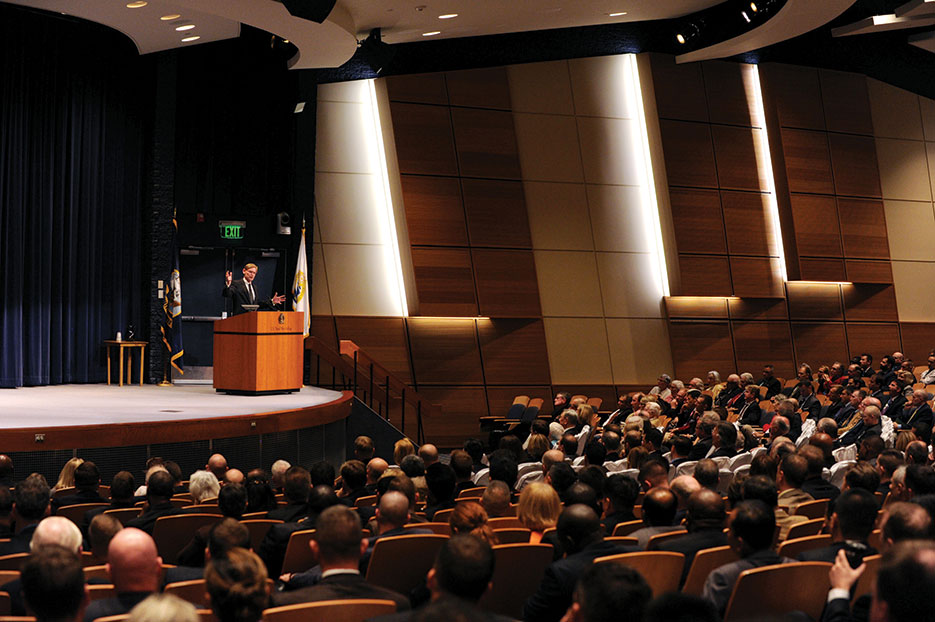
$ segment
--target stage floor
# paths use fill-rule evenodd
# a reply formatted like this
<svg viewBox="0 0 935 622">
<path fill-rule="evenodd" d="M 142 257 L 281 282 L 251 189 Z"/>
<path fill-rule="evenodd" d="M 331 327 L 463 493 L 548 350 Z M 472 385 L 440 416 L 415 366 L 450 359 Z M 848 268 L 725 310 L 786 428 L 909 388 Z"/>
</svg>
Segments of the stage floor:
<svg viewBox="0 0 935 622">
<path fill-rule="evenodd" d="M 155 422 L 164 423 L 300 410 L 323 405 L 341 399 L 343 393 L 314 387 L 304 387 L 297 393 L 280 395 L 240 396 L 218 393 L 209 385 L 193 385 L 161 387 L 155 385 L 123 386 L 100 384 L 76 384 L 0 390 L 0 430 L 85 426 Z"/>
</svg>

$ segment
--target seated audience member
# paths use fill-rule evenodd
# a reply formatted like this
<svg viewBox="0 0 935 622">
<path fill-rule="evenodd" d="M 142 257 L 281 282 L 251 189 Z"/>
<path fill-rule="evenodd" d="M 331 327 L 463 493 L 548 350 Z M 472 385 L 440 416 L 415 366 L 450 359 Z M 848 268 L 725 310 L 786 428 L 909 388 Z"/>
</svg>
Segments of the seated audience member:
<svg viewBox="0 0 935 622">
<path fill-rule="evenodd" d="M 540 542 L 545 531 L 556 526 L 562 507 L 560 498 L 553 488 L 547 484 L 540 482 L 534 482 L 524 488 L 520 494 L 517 512 L 517 516 L 523 526 L 531 530 L 530 543 L 535 544 Z M 635 501 L 637 488 L 636 483 L 630 480 L 633 491 L 633 500 Z M 604 492 L 609 495 L 610 483 Z"/>
<path fill-rule="evenodd" d="M 880 522 L 880 527 L 882 534 L 882 549 L 887 550 L 897 543 L 905 540 L 928 539 L 935 537 L 935 526 L 931 515 L 925 508 L 915 503 L 903 502 L 896 502 L 887 507 L 884 515 Z"/>
<path fill-rule="evenodd" d="M 74 551 L 53 545 L 43 547 L 28 558 L 24 563 L 21 570 L 22 591 L 26 606 L 39 622 L 76 622 L 83 619 L 88 600 L 83 569 L 79 555 Z"/>
<path fill-rule="evenodd" d="M 82 535 L 76 525 L 70 520 L 63 517 L 52 516 L 44 518 L 36 528 L 30 544 L 31 552 L 34 553 L 48 546 L 62 547 L 70 552 L 80 555 L 82 551 Z M 22 584 L 20 578 L 4 584 L 0 589 L 10 595 L 10 615 L 21 616 L 27 615 L 21 591 Z"/>
<path fill-rule="evenodd" d="M 83 461 L 83 459 L 77 457 L 73 457 L 64 465 L 55 484 L 51 489 L 54 492 L 64 489 L 74 487 L 74 473 L 76 469 Z"/>
<path fill-rule="evenodd" d="M 9 542 L 0 543 L 0 555 L 7 555 L 28 552 L 30 541 L 37 526 L 42 519 L 49 514 L 50 506 L 50 490 L 45 480 L 41 475 L 33 474 L 17 484 L 14 490 L 12 516 L 16 526 L 14 534 Z"/>
<path fill-rule="evenodd" d="M 595 466 L 602 467 L 606 459 L 607 450 L 602 443 L 596 440 L 593 440 L 585 446 L 584 457 L 584 465 L 589 466 Z"/>
<path fill-rule="evenodd" d="M 587 485 L 597 493 L 597 497 L 599 501 L 603 498 L 607 477 L 607 473 L 601 466 L 590 465 L 581 470 L 578 475 L 578 481 L 583 484 Z M 602 513 L 602 508 L 598 508 L 598 512 Z"/>
<path fill-rule="evenodd" d="M 592 566 L 580 578 L 575 588 L 572 603 L 563 619 L 566 622 L 590 622 L 606 620 L 613 620 L 619 622 L 642 622 L 644 611 L 652 597 L 652 590 L 639 572 L 622 564 L 606 563 Z"/>
<path fill-rule="evenodd" d="M 922 441 L 930 440 L 933 423 L 933 411 L 927 402 L 933 397 L 924 389 L 918 389 L 912 392 L 910 401 L 902 410 L 894 415 L 889 415 L 894 421 L 897 430 L 913 430 Z"/>
<path fill-rule="evenodd" d="M 906 471 L 905 486 L 911 499 L 919 496 L 935 494 L 935 470 L 931 467 L 912 464 L 907 466 Z"/>
<path fill-rule="evenodd" d="M 225 474 L 223 479 L 220 483 L 221 485 L 236 484 L 242 485 L 245 479 L 244 473 L 238 469 L 234 468 L 229 468 Z"/>
<path fill-rule="evenodd" d="M 699 419 L 695 429 L 696 438 L 692 448 L 688 456 L 688 461 L 696 461 L 705 458 L 713 445 L 713 432 L 720 421 L 720 417 L 716 413 L 708 411 L 704 413 Z"/>
<path fill-rule="evenodd" d="M 837 447 L 845 447 L 852 444 L 860 444 L 867 436 L 874 435 L 880 435 L 882 432 L 881 415 L 879 407 L 872 405 L 868 405 L 863 407 L 861 414 L 861 421 L 850 430 L 842 435 L 835 443 Z"/>
<path fill-rule="evenodd" d="M 817 446 L 807 445 L 799 449 L 798 453 L 807 460 L 807 473 L 806 478 L 801 487 L 803 491 L 807 493 L 815 499 L 829 499 L 829 505 L 833 503 L 840 493 L 840 489 L 822 478 L 824 466 L 824 454 Z"/>
<path fill-rule="evenodd" d="M 688 532 L 685 536 L 662 542 L 655 550 L 677 552 L 685 554 L 685 562 L 681 578 L 680 585 L 684 583 L 695 555 L 700 550 L 727 545 L 727 537 L 724 531 L 726 516 L 724 502 L 721 496 L 714 491 L 707 489 L 700 489 L 689 497 L 688 508 L 685 523 Z"/>
<path fill-rule="evenodd" d="M 482 505 L 474 501 L 463 501 L 457 504 L 449 518 L 449 524 L 452 535 L 458 534 L 471 535 L 480 539 L 492 546 L 500 543 L 488 521 L 488 516 Z"/>
<path fill-rule="evenodd" d="M 708 459 L 699 460 L 692 475 L 702 487 L 717 491 L 718 486 L 719 474 L 719 469 L 718 465 L 714 460 Z"/>
<path fill-rule="evenodd" d="M 911 498 L 911 494 L 906 487 L 905 482 L 907 466 L 902 465 L 895 470 L 891 481 L 889 493 L 884 499 L 884 508 L 893 503 L 900 501 L 909 501 Z"/>
<path fill-rule="evenodd" d="M 224 477 L 229 467 L 227 459 L 222 454 L 216 453 L 211 455 L 204 469 L 213 473 L 219 482 L 224 480 Z"/>
<path fill-rule="evenodd" d="M 279 459 L 274 462 L 270 470 L 270 478 L 269 482 L 275 494 L 278 494 L 282 492 L 286 472 L 292 465 L 286 460 Z"/>
<path fill-rule="evenodd" d="M 790 420 L 782 415 L 776 414 L 771 421 L 769 429 L 769 448 L 771 452 L 774 446 L 784 442 L 792 443 L 791 434 Z"/>
<path fill-rule="evenodd" d="M 455 501 L 454 491 L 456 478 L 453 469 L 447 465 L 437 461 L 426 468 L 426 480 L 429 491 L 429 498 L 424 511 L 428 520 L 432 521 L 437 511 L 454 507 Z"/>
<path fill-rule="evenodd" d="M 374 458 L 375 450 L 374 440 L 368 436 L 362 435 L 355 438 L 354 445 L 354 458 L 365 464 Z"/>
<path fill-rule="evenodd" d="M 775 482 L 764 476 L 754 476 L 749 478 L 744 482 L 742 492 L 744 500 L 757 500 L 762 502 L 774 511 L 774 523 L 780 526 L 779 540 L 785 540 L 789 530 L 794 525 L 809 520 L 804 516 L 790 515 L 782 508 L 778 506 L 778 489 Z"/>
<path fill-rule="evenodd" d="M 710 573 L 705 582 L 702 596 L 714 605 L 719 614 L 723 616 L 733 589 L 739 576 L 743 571 L 768 565 L 793 562 L 789 559 L 781 557 L 773 551 L 772 547 L 776 523 L 774 511 L 766 504 L 757 500 L 744 500 L 731 512 L 730 529 L 728 539 L 730 546 L 742 559 L 719 567 Z"/>
<path fill-rule="evenodd" d="M 475 487 L 472 477 L 473 473 L 472 468 L 472 460 L 469 454 L 462 450 L 456 450 L 451 453 L 450 463 L 449 464 L 453 470 L 455 475 L 455 484 L 454 497 L 457 498 L 463 490 Z"/>
<path fill-rule="evenodd" d="M 618 433 L 611 431 L 604 431 L 601 437 L 601 440 L 606 450 L 605 461 L 616 461 L 621 459 L 621 438 Z"/>
<path fill-rule="evenodd" d="M 329 507 L 318 518 L 316 532 L 309 546 L 318 559 L 321 567 L 321 580 L 315 585 L 288 592 L 276 593 L 273 597 L 273 605 L 278 606 L 307 602 L 347 599 L 385 599 L 395 601 L 398 610 L 409 609 L 409 601 L 407 597 L 387 589 L 367 583 L 361 575 L 361 558 L 368 546 L 368 541 L 363 539 L 360 520 L 356 513 L 343 505 Z"/>
<path fill-rule="evenodd" d="M 126 622 L 199 622 L 198 612 L 194 605 L 172 594 L 165 594 L 157 593 L 149 596 L 131 610 Z"/>
<path fill-rule="evenodd" d="M 194 504 L 202 504 L 207 500 L 219 497 L 220 488 L 220 484 L 216 476 L 211 472 L 207 470 L 198 470 L 191 474 L 189 485 L 189 493 L 192 497 Z"/>
<path fill-rule="evenodd" d="M 84 516 L 83 525 L 90 525 L 91 521 L 98 515 L 110 509 L 123 509 L 135 506 L 134 491 L 136 487 L 133 475 L 127 471 L 119 471 L 111 481 L 110 507 L 96 508 L 87 511 Z"/>
<path fill-rule="evenodd" d="M 257 552 L 266 565 L 268 571 L 274 576 L 278 576 L 280 572 L 290 537 L 296 531 L 315 528 L 318 516 L 327 508 L 340 503 L 335 492 L 330 486 L 318 485 L 311 490 L 306 507 L 307 515 L 300 521 L 275 524 L 271 527 L 262 541 Z"/>
<path fill-rule="evenodd" d="M 778 505 L 790 514 L 794 513 L 796 508 L 802 503 L 815 500 L 812 496 L 801 489 L 808 475 L 808 462 L 806 458 L 798 454 L 788 454 L 783 459 L 778 471 L 777 482 L 779 491 L 778 500 Z"/>
<path fill-rule="evenodd" d="M 823 468 L 831 468 L 835 462 L 833 455 L 834 441 L 836 437 L 824 432 L 816 432 L 809 440 L 808 445 L 817 448 L 822 452 L 823 460 Z"/>
<path fill-rule="evenodd" d="M 857 462 L 846 469 L 844 483 L 842 487 L 842 492 L 846 490 L 857 488 L 865 490 L 874 494 L 879 486 L 880 478 L 878 471 L 870 464 L 866 462 Z"/>
<path fill-rule="evenodd" d="M 751 476 L 763 475 L 773 480 L 776 480 L 778 469 L 778 460 L 767 453 L 762 452 L 753 457 L 751 463 L 751 467 L 748 473 Z"/>
<path fill-rule="evenodd" d="M 639 494 L 639 486 L 635 480 L 622 474 L 613 474 L 607 480 L 604 491 L 604 508 L 602 524 L 604 528 L 604 534 L 608 536 L 612 535 L 615 527 L 621 523 L 636 520 L 633 509 Z"/>
<path fill-rule="evenodd" d="M 762 425 L 761 420 L 763 413 L 759 405 L 760 396 L 759 395 L 759 389 L 757 385 L 748 385 L 744 388 L 743 403 L 739 406 L 738 419 L 741 425 L 745 425 L 758 426 Z"/>
<path fill-rule="evenodd" d="M 736 456 L 737 430 L 732 423 L 723 421 L 718 423 L 714 430 L 713 445 L 714 451 L 710 456 L 711 458 L 724 457 L 730 458 Z M 755 385 L 747 385 L 751 387 Z"/>
<path fill-rule="evenodd" d="M 233 548 L 225 556 L 211 559 L 205 570 L 205 587 L 210 600 L 212 611 L 220 622 L 260 622 L 263 610 L 269 607 L 269 587 L 267 583 L 267 572 L 261 560 L 253 553 L 243 548 Z"/>
<path fill-rule="evenodd" d="M 481 498 L 481 503 L 490 518 L 505 517 L 514 515 L 511 506 L 512 497 L 509 486 L 501 480 L 492 480 L 486 488 Z"/>
<path fill-rule="evenodd" d="M 12 536 L 13 530 L 13 520 L 12 516 L 13 500 L 11 489 L 0 485 L 0 538 L 8 538 Z"/>
<path fill-rule="evenodd" d="M 156 521 L 162 517 L 180 514 L 183 510 L 172 505 L 170 501 L 173 494 L 174 482 L 167 470 L 151 473 L 147 486 L 146 498 L 149 506 L 140 517 L 128 521 L 125 526 L 140 529 L 151 535 Z"/>
<path fill-rule="evenodd" d="M 97 494 L 100 483 L 100 472 L 94 463 L 86 460 L 76 467 L 74 475 L 75 485 L 75 490 L 74 494 L 51 499 L 53 513 L 57 512 L 58 508 L 66 506 L 87 503 L 107 503 L 106 499 Z"/>
<path fill-rule="evenodd" d="M 546 476 L 546 483 L 549 483 L 561 497 L 567 488 L 577 480 L 577 475 L 571 465 L 566 462 L 558 462 L 551 465 Z"/>
<path fill-rule="evenodd" d="M 541 434 L 535 433 L 530 435 L 527 439 L 528 444 L 525 449 L 526 463 L 533 462 L 540 462 L 543 454 L 551 448 L 547 434 Z"/>
<path fill-rule="evenodd" d="M 853 567 L 859 566 L 864 557 L 877 554 L 876 550 L 868 544 L 868 539 L 874 528 L 878 513 L 879 506 L 874 495 L 866 490 L 852 489 L 842 493 L 836 502 L 834 511 L 828 520 L 833 542 L 830 546 L 803 552 L 798 557 L 798 561 L 820 561 L 834 563 L 839 551 L 845 551 Z"/>
<path fill-rule="evenodd" d="M 219 559 L 227 555 L 229 551 L 235 548 L 249 549 L 251 545 L 250 534 L 247 528 L 241 523 L 233 518 L 227 517 L 216 523 L 209 530 L 207 536 L 207 543 L 203 553 L 203 558 L 206 562 L 212 559 Z M 204 567 L 177 566 L 165 568 L 163 583 L 167 584 L 204 578 Z"/>
<path fill-rule="evenodd" d="M 678 435 L 673 437 L 671 444 L 670 459 L 670 465 L 676 467 L 687 461 L 692 448 L 692 443 L 691 439 L 685 436 Z"/>
<path fill-rule="evenodd" d="M 244 514 L 249 514 L 261 512 L 266 512 L 278 508 L 278 503 L 273 486 L 267 479 L 264 472 L 258 468 L 249 472 L 244 486 L 246 494 L 247 504 Z"/>
<path fill-rule="evenodd" d="M 678 508 L 673 524 L 681 524 L 687 514 L 688 501 L 692 494 L 702 489 L 702 486 L 695 477 L 687 475 L 675 477 L 670 483 L 669 488 L 676 496 L 678 503 Z"/>
<path fill-rule="evenodd" d="M 863 439 L 858 448 L 857 460 L 867 462 L 875 467 L 877 458 L 881 452 L 885 449 L 886 445 L 881 436 L 873 435 Z"/>
<path fill-rule="evenodd" d="M 627 464 L 628 468 L 637 469 L 641 469 L 643 465 L 649 461 L 649 452 L 643 447 L 636 447 L 628 452 L 627 459 Z"/>
<path fill-rule="evenodd" d="M 341 475 L 342 487 L 337 493 L 340 499 L 347 505 L 353 507 L 357 499 L 370 494 L 367 488 L 367 471 L 365 463 L 358 460 L 345 461 L 340 470 Z"/>
<path fill-rule="evenodd" d="M 642 505 L 642 521 L 645 526 L 630 535 L 638 540 L 638 545 L 639 550 L 645 550 L 651 537 L 659 534 L 682 529 L 682 525 L 673 525 L 677 507 L 677 500 L 674 494 L 670 490 L 656 487 L 645 494 Z"/>
<path fill-rule="evenodd" d="M 307 514 L 307 504 L 311 486 L 311 478 L 308 470 L 300 466 L 292 466 L 286 473 L 284 483 L 284 493 L 287 504 L 270 511 L 267 515 L 267 519 L 280 520 L 287 522 L 296 522 Z M 331 482 L 327 482 L 329 486 L 333 484 L 333 477 Z"/>
<path fill-rule="evenodd" d="M 566 557 L 551 564 L 547 569 L 538 590 L 528 599 L 524 607 L 523 619 L 527 622 L 558 622 L 571 604 L 575 585 L 578 579 L 592 564 L 597 557 L 632 551 L 634 547 L 620 547 L 604 540 L 599 518 L 590 507 L 578 504 L 566 507 L 559 518 L 557 526 L 557 537 L 566 553 Z"/>
<path fill-rule="evenodd" d="M 906 464 L 916 464 L 924 466 L 929 465 L 929 452 L 926 443 L 920 440 L 916 440 L 907 444 L 905 451 Z"/>
<path fill-rule="evenodd" d="M 649 459 L 640 468 L 638 479 L 644 491 L 647 491 L 653 488 L 668 488 L 668 474 L 669 468 L 665 465 L 663 461 L 655 459 Z"/>
<path fill-rule="evenodd" d="M 157 552 L 155 543 L 149 534 L 139 529 L 127 527 L 116 534 L 111 541 L 108 550 L 108 572 L 117 594 L 113 597 L 94 601 L 87 608 L 84 618 L 85 622 L 90 622 L 101 617 L 128 613 L 134 606 L 159 589 L 162 570 L 162 561 Z M 150 487 L 155 483 L 151 481 Z"/>
<path fill-rule="evenodd" d="M 228 484 L 221 489 L 218 499 L 218 506 L 223 516 L 240 520 L 245 511 L 247 501 L 245 488 L 238 484 Z M 207 543 L 208 533 L 214 525 L 205 525 L 195 531 L 191 540 L 178 554 L 178 565 L 200 567 L 205 563 L 204 553 Z"/>
<path fill-rule="evenodd" d="M 562 498 L 564 505 L 567 506 L 578 504 L 582 504 L 591 508 L 596 514 L 600 515 L 603 510 L 600 496 L 595 489 L 581 481 L 578 481 L 571 485 L 566 491 Z"/>
<path fill-rule="evenodd" d="M 112 539 L 117 533 L 123 529 L 123 525 L 115 518 L 111 515 L 105 514 L 100 514 L 94 517 L 88 527 L 88 541 L 92 553 L 97 561 L 101 564 L 106 563 L 109 544 Z"/>
<path fill-rule="evenodd" d="M 475 474 L 486 466 L 483 461 L 484 457 L 484 448 L 483 444 L 479 439 L 471 438 L 465 441 L 463 445 L 463 450 L 467 452 L 472 458 Z"/>
</svg>

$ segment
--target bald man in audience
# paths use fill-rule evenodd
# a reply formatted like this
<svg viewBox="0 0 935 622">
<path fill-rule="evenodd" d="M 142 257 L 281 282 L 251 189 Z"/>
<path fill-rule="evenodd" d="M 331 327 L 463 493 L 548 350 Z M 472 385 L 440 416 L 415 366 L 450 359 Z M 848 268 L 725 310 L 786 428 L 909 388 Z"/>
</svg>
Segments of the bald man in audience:
<svg viewBox="0 0 935 622">
<path fill-rule="evenodd" d="M 833 455 L 834 437 L 824 432 L 818 432 L 809 439 L 808 445 L 812 446 L 820 450 L 823 456 L 824 468 L 830 468 L 835 462 Z"/>
<path fill-rule="evenodd" d="M 150 535 L 141 530 L 133 528 L 125 528 L 115 535 L 109 544 L 107 569 L 116 593 L 115 597 L 97 600 L 91 603 L 86 610 L 84 620 L 90 622 L 100 617 L 129 613 L 134 606 L 159 589 L 163 560 L 159 557 L 155 543 Z"/>
<path fill-rule="evenodd" d="M 659 534 L 682 529 L 682 525 L 673 525 L 678 503 L 675 494 L 667 489 L 656 487 L 645 494 L 642 504 L 642 519 L 644 527 L 629 535 L 638 539 L 638 550 L 645 550 L 651 537 Z"/>
<path fill-rule="evenodd" d="M 439 460 L 439 453 L 437 447 L 431 444 L 424 444 L 419 448 L 418 453 L 419 457 L 422 458 L 426 468 Z"/>
<path fill-rule="evenodd" d="M 917 464 L 925 466 L 929 464 L 930 460 L 928 446 L 923 441 L 918 440 L 910 442 L 907 446 L 905 451 L 906 464 Z"/>
<path fill-rule="evenodd" d="M 726 520 L 726 513 L 723 498 L 717 492 L 707 489 L 700 489 L 691 494 L 688 500 L 685 524 L 689 534 L 663 542 L 653 550 L 676 552 L 686 555 L 680 583 L 684 583 L 695 555 L 700 550 L 727 545 L 727 537 L 724 531 Z"/>
<path fill-rule="evenodd" d="M 687 513 L 690 496 L 704 487 L 693 476 L 685 475 L 674 478 L 669 484 L 670 490 L 676 495 L 678 502 L 678 507 L 675 520 L 675 524 L 680 524 Z"/>
<path fill-rule="evenodd" d="M 233 484 L 243 484 L 245 478 L 243 472 L 238 469 L 228 469 L 226 472 L 222 481 L 222 485 Z"/>
<path fill-rule="evenodd" d="M 367 463 L 366 470 L 366 483 L 365 488 L 368 495 L 376 494 L 376 484 L 386 471 L 389 466 L 386 460 L 379 458 L 373 458 Z M 466 455 L 466 452 L 461 452 Z M 470 456 L 467 457 L 470 461 Z"/>
<path fill-rule="evenodd" d="M 375 517 L 377 532 L 367 540 L 367 545 L 360 562 L 361 571 L 365 573 L 371 555 L 376 542 L 382 538 L 403 535 L 431 534 L 429 530 L 419 528 L 407 529 L 402 528 L 410 522 L 411 511 L 408 497 L 399 491 L 390 490 L 383 494 L 380 498 Z"/>
<path fill-rule="evenodd" d="M 509 486 L 504 482 L 495 479 L 488 484 L 481 498 L 481 503 L 487 513 L 489 518 L 505 517 L 513 515 L 511 507 L 511 492 Z"/>
<path fill-rule="evenodd" d="M 219 481 L 224 481 L 224 476 L 228 468 L 228 463 L 226 459 L 222 454 L 216 453 L 211 456 L 206 464 L 205 469 L 213 473 Z"/>
</svg>

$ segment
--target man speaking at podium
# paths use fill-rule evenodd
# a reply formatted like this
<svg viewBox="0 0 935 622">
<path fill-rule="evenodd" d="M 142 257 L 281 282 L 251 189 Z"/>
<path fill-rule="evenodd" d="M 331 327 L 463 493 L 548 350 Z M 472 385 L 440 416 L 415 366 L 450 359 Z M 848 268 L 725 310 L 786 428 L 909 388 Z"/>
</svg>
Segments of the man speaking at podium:
<svg viewBox="0 0 935 622">
<path fill-rule="evenodd" d="M 232 281 L 232 271 L 226 271 L 226 285 L 222 292 L 223 297 L 232 298 L 233 304 L 232 316 L 246 312 L 242 305 L 259 305 L 260 310 L 276 310 L 275 305 L 282 303 L 285 299 L 284 295 L 275 294 L 271 299 L 260 300 L 254 288 L 253 282 L 258 270 L 257 264 L 248 263 L 243 267 L 243 280 Z"/>
</svg>

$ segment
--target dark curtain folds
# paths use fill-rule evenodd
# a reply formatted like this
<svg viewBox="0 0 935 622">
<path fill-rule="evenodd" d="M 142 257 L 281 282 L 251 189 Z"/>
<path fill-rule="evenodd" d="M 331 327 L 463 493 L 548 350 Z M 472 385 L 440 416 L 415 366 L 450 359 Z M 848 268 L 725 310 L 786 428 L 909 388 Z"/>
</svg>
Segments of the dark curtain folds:
<svg viewBox="0 0 935 622">
<path fill-rule="evenodd" d="M 140 257 L 141 187 L 144 122 L 149 99 L 140 85 L 146 84 L 142 62 L 123 36 L 98 26 L 0 5 L 0 351 L 0 387 L 103 381 L 107 368 L 101 342 L 132 324 L 140 329 L 142 289 Z"/>
</svg>

